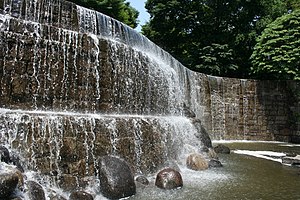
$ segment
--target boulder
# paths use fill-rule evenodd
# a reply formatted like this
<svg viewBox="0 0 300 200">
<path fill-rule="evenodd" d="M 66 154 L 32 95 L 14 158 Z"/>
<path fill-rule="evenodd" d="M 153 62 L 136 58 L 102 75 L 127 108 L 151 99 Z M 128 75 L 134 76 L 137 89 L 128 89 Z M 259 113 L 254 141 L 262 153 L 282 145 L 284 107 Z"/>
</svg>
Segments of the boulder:
<svg viewBox="0 0 300 200">
<path fill-rule="evenodd" d="M 92 200 L 94 199 L 92 195 L 84 191 L 74 191 L 70 194 L 69 199 L 70 200 Z"/>
<path fill-rule="evenodd" d="M 214 159 L 211 159 L 208 163 L 209 167 L 212 168 L 223 167 L 222 163 L 218 160 Z"/>
<path fill-rule="evenodd" d="M 27 191 L 26 193 L 28 197 L 28 199 L 26 200 L 43 200 L 47 199 L 45 197 L 45 193 L 43 187 L 41 185 L 34 181 L 28 181 L 25 183 L 27 187 Z"/>
<path fill-rule="evenodd" d="M 156 186 L 162 189 L 174 189 L 179 188 L 183 186 L 183 182 L 182 177 L 180 173 L 174 169 L 170 168 L 166 168 L 162 170 L 157 174 L 155 184 Z"/>
<path fill-rule="evenodd" d="M 209 166 L 207 161 L 206 160 L 202 155 L 194 153 L 194 154 L 189 155 L 186 160 L 186 164 L 188 168 L 194 170 L 198 171 L 208 169 Z"/>
<path fill-rule="evenodd" d="M 230 148 L 222 144 L 220 144 L 214 147 L 214 151 L 217 153 L 224 154 L 230 154 Z"/>
<path fill-rule="evenodd" d="M 14 192 L 17 187 L 19 178 L 18 179 L 18 174 L 10 170 L 3 170 L 3 168 L 2 167 L 0 174 L 0 199 L 5 199 L 11 195 Z"/>
<path fill-rule="evenodd" d="M 103 156 L 98 162 L 98 164 L 97 169 L 99 173 L 100 185 L 100 190 L 104 196 L 110 199 L 118 199 L 131 196 L 135 194 L 136 192 L 136 187 L 133 174 L 128 164 L 123 160 L 119 158 L 111 156 Z"/>
</svg>

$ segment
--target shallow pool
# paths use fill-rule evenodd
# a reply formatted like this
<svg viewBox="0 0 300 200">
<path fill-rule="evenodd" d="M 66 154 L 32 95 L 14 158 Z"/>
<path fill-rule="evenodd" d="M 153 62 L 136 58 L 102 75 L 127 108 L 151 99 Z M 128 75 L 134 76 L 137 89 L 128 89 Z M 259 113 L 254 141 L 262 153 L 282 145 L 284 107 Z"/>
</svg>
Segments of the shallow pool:
<svg viewBox="0 0 300 200">
<path fill-rule="evenodd" d="M 154 186 L 155 177 L 149 177 L 151 182 L 148 187 L 137 187 L 137 194 L 129 199 L 139 200 L 142 199 L 146 200 L 155 199 L 188 199 L 195 200 L 203 199 L 207 200 L 212 199 L 226 199 L 231 200 L 236 199 L 240 200 L 253 199 L 273 200 L 276 199 L 280 200 L 287 199 L 300 199 L 300 168 L 290 166 L 286 166 L 278 162 L 252 156 L 241 154 L 232 153 L 229 155 L 219 155 L 219 158 L 225 167 L 196 172 L 181 166 L 181 173 L 183 177 L 184 185 L 182 189 L 168 191 L 159 189 Z M 224 144 L 234 150 L 268 151 L 282 153 L 293 153 L 300 154 L 300 146 L 296 146 L 285 143 L 251 142 L 235 142 Z"/>
</svg>

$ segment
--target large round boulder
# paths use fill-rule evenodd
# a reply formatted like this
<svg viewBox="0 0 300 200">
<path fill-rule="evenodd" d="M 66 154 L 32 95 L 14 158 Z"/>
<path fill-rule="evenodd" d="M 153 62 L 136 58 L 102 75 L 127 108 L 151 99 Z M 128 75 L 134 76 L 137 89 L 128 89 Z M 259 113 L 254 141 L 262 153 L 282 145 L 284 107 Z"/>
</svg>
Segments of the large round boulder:
<svg viewBox="0 0 300 200">
<path fill-rule="evenodd" d="M 0 172 L 0 199 L 5 199 L 11 195 L 15 190 L 18 184 L 18 180 L 19 180 L 18 174 L 14 173 L 15 172 L 8 170 L 10 171 L 3 171 L 3 169 L 0 170 L 3 172 Z"/>
<path fill-rule="evenodd" d="M 136 187 L 133 174 L 128 164 L 123 160 L 119 158 L 111 156 L 104 156 L 99 160 L 98 164 L 98 168 L 100 183 L 100 190 L 104 196 L 110 199 L 118 199 L 131 196 L 135 194 L 136 192 Z"/>
<path fill-rule="evenodd" d="M 158 187 L 164 189 L 174 189 L 179 188 L 183 186 L 183 182 L 182 177 L 180 173 L 174 169 L 170 168 L 166 168 L 162 170 L 157 174 L 155 184 Z"/>
<path fill-rule="evenodd" d="M 186 160 L 186 164 L 188 168 L 194 170 L 198 171 L 208 169 L 209 165 L 205 158 L 202 155 L 194 153 L 194 154 L 189 155 Z"/>
</svg>

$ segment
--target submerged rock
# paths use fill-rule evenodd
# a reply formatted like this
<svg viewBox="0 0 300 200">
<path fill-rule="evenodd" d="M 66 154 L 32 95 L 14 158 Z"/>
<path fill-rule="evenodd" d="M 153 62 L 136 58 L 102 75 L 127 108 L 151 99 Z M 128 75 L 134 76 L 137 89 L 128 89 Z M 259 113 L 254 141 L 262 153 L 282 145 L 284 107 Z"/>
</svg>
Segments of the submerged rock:
<svg viewBox="0 0 300 200">
<path fill-rule="evenodd" d="M 128 164 L 124 161 L 119 158 L 111 156 L 105 156 L 100 159 L 98 163 L 98 167 L 100 183 L 100 190 L 104 196 L 110 199 L 118 199 L 131 196 L 135 194 L 136 192 L 136 186 L 134 181 L 134 177 Z"/>
<path fill-rule="evenodd" d="M 223 167 L 222 163 L 218 160 L 214 159 L 211 159 L 208 163 L 209 167 L 212 168 Z"/>
<path fill-rule="evenodd" d="M 135 181 L 143 185 L 149 185 L 149 181 L 145 176 L 141 175 L 139 177 L 138 175 L 135 179 Z"/>
<path fill-rule="evenodd" d="M 69 197 L 69 200 L 92 200 L 94 199 L 92 195 L 84 191 L 75 191 L 71 193 Z"/>
<path fill-rule="evenodd" d="M 300 165 L 300 155 L 298 155 L 293 157 L 289 157 L 287 156 L 282 158 L 282 162 L 283 164 L 294 165 Z"/>
<path fill-rule="evenodd" d="M 214 151 L 217 153 L 224 154 L 230 154 L 230 148 L 222 144 L 220 144 L 214 147 Z"/>
<path fill-rule="evenodd" d="M 162 170 L 157 174 L 155 184 L 158 187 L 164 189 L 174 189 L 179 188 L 183 186 L 183 182 L 182 177 L 180 173 L 174 169 L 170 168 L 166 168 Z"/>
<path fill-rule="evenodd" d="M 194 154 L 189 155 L 186 160 L 186 164 L 188 168 L 194 170 L 198 171 L 208 169 L 209 166 L 207 161 L 206 160 L 202 155 L 194 153 Z"/>
</svg>

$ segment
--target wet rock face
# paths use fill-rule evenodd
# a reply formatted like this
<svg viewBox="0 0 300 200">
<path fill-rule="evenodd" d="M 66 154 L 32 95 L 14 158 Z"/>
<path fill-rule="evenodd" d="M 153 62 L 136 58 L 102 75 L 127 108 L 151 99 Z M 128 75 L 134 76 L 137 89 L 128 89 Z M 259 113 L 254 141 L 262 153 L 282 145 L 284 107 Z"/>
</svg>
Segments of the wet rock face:
<svg viewBox="0 0 300 200">
<path fill-rule="evenodd" d="M 155 184 L 156 186 L 162 189 L 174 189 L 179 188 L 183 186 L 183 182 L 181 174 L 177 171 L 171 168 L 166 168 L 162 170 L 157 174 Z"/>
<path fill-rule="evenodd" d="M 100 183 L 100 189 L 103 195 L 108 198 L 111 199 L 118 199 L 131 196 L 135 194 L 136 192 L 136 187 L 133 174 L 132 173 L 129 165 L 124 161 L 116 157 L 109 156 L 105 156 L 101 158 L 100 158 L 98 167 Z"/>
<path fill-rule="evenodd" d="M 201 125 L 201 120 L 194 118 L 196 119 L 192 119 L 192 124 L 196 127 L 197 131 L 197 134 L 195 135 L 199 140 L 205 148 L 211 148 L 212 146 L 211 138 L 210 138 L 209 134 L 202 124 Z"/>
</svg>

